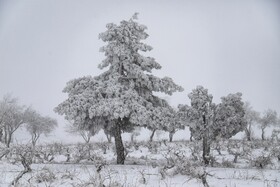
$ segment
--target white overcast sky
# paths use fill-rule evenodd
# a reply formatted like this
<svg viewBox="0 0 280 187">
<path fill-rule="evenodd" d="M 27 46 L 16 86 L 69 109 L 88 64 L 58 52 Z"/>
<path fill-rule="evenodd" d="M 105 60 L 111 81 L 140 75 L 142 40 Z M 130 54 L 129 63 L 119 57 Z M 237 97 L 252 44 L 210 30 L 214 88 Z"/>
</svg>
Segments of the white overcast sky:
<svg viewBox="0 0 280 187">
<path fill-rule="evenodd" d="M 210 0 L 153 0 L 135 1 L 105 0 L 101 1 L 85 0 L 0 0 L 0 97 L 9 92 L 19 98 L 21 103 L 32 106 L 43 114 L 52 116 L 59 119 L 60 125 L 64 124 L 63 118 L 53 112 L 53 108 L 67 97 L 61 92 L 67 81 L 86 75 L 97 75 L 102 72 L 96 66 L 105 58 L 104 54 L 99 52 L 99 48 L 106 44 L 97 38 L 99 33 L 105 31 L 105 25 L 111 22 L 118 23 L 124 19 L 129 19 L 135 11 L 140 13 L 138 21 L 148 27 L 147 33 L 151 36 L 144 42 L 154 47 L 153 51 L 144 55 L 153 57 L 163 66 L 162 70 L 153 72 L 160 77 L 167 76 L 171 77 L 175 82 L 184 87 L 184 92 L 175 94 L 168 99 L 172 105 L 189 103 L 187 94 L 198 85 L 203 85 L 213 94 L 215 102 L 220 102 L 220 97 L 231 93 L 242 92 L 244 101 L 249 101 L 255 109 L 261 112 L 269 107 L 280 112 L 280 1 L 274 0 Z"/>
</svg>

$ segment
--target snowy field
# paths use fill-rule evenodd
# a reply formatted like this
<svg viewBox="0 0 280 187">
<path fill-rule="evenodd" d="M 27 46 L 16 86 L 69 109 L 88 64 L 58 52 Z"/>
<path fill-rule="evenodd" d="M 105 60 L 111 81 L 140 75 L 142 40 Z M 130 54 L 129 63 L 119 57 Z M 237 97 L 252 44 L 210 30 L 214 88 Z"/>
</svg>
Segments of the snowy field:
<svg viewBox="0 0 280 187">
<path fill-rule="evenodd" d="M 149 186 L 153 187 L 164 186 L 185 187 L 189 186 L 198 187 L 204 186 L 199 181 L 194 179 L 190 180 L 187 176 L 180 175 L 176 175 L 172 177 L 167 177 L 163 179 L 160 173 L 158 167 L 154 168 L 150 166 L 129 165 L 121 166 L 114 165 L 106 166 L 101 173 L 100 179 L 96 173 L 96 169 L 93 165 L 75 164 L 34 164 L 32 168 L 34 172 L 27 174 L 22 178 L 19 186 L 38 186 L 42 187 L 49 186 L 65 186 L 69 187 L 76 186 L 97 186 L 99 180 L 106 186 L 121 186 L 128 187 Z M 208 180 L 209 185 L 215 187 L 276 187 L 280 186 L 279 175 L 280 177 L 280 170 L 274 170 L 240 169 L 222 168 L 207 168 L 212 175 Z M 22 168 L 20 167 L 4 163 L 1 163 L 1 172 L 0 176 L 1 180 L 0 185 L 2 187 L 9 186 L 12 180 Z M 43 174 L 41 178 L 45 178 L 49 177 L 49 180 L 40 182 L 39 179 L 40 173 Z"/>
<path fill-rule="evenodd" d="M 207 182 L 210 187 L 280 187 L 280 162 L 278 158 L 279 154 L 279 142 L 266 142 L 258 141 L 249 143 L 245 143 L 240 140 L 233 140 L 229 141 L 225 141 L 212 147 L 212 155 L 214 160 L 209 167 L 202 167 L 201 161 L 199 157 L 201 151 L 198 144 L 186 141 L 170 142 L 163 141 L 157 142 L 125 142 L 126 152 L 127 153 L 125 165 L 116 165 L 114 144 L 105 142 L 101 143 L 63 145 L 58 143 L 36 147 L 36 154 L 32 161 L 31 168 L 33 170 L 25 174 L 19 181 L 17 186 L 23 186 L 30 187 L 34 186 L 45 187 L 67 186 L 89 187 L 102 186 L 131 187 L 146 186 L 157 187 L 161 186 L 172 187 L 190 186 L 195 187 L 204 187 L 202 180 L 194 174 L 203 172 L 207 173 Z M 16 177 L 23 169 L 21 162 L 14 157 L 12 153 L 8 153 L 0 162 L 0 186 L 3 187 L 9 186 Z M 186 164 L 185 159 L 192 163 L 198 163 L 198 165 L 189 165 L 193 168 L 189 174 L 182 170 Z M 182 155 L 183 160 L 175 155 Z M 235 155 L 238 155 L 235 162 Z"/>
</svg>

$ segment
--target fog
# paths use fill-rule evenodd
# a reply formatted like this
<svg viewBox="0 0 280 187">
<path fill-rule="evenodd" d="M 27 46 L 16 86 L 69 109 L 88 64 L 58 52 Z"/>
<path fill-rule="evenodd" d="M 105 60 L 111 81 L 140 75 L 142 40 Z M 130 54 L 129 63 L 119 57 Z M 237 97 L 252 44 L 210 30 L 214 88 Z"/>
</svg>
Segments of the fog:
<svg viewBox="0 0 280 187">
<path fill-rule="evenodd" d="M 60 127 L 53 136 L 63 139 L 66 135 L 63 130 L 65 125 L 64 119 L 52 110 L 68 96 L 62 93 L 67 81 L 86 75 L 95 76 L 102 72 L 96 67 L 105 57 L 98 49 L 106 44 L 98 39 L 98 34 L 106 30 L 105 25 L 111 22 L 118 23 L 124 19 L 129 19 L 135 12 L 139 12 L 139 22 L 147 26 L 149 37 L 145 42 L 155 48 L 150 52 L 144 55 L 154 57 L 162 66 L 162 70 L 152 72 L 160 77 L 169 76 L 186 91 L 166 97 L 172 106 L 189 103 L 187 94 L 198 85 L 204 85 L 214 97 L 214 102 L 219 102 L 221 97 L 231 93 L 239 92 L 243 93 L 243 101 L 249 101 L 254 108 L 261 112 L 268 108 L 274 109 L 280 112 L 280 2 L 276 0 L 246 0 L 229 1 L 219 0 L 213 1 L 191 0 L 131 1 L 91 1 L 57 0 L 39 1 L 35 0 L 23 1 L 18 0 L 12 1 L 0 0 L 0 96 L 10 93 L 15 97 L 19 97 L 21 104 L 31 105 L 42 114 L 51 116 L 58 119 Z"/>
</svg>

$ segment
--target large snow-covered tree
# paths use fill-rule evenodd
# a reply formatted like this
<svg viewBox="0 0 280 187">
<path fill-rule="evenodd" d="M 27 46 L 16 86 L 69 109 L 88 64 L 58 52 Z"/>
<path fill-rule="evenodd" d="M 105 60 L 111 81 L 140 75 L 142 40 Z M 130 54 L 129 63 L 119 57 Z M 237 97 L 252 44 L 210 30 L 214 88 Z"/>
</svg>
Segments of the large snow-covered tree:
<svg viewBox="0 0 280 187">
<path fill-rule="evenodd" d="M 210 145 L 217 137 L 224 138 L 229 138 L 233 136 L 239 132 L 244 130 L 246 123 L 244 116 L 245 114 L 243 104 L 241 97 L 242 95 L 241 93 L 231 94 L 225 97 L 221 97 L 221 103 L 217 104 L 217 105 L 212 102 L 213 96 L 207 92 L 209 91 L 201 86 L 197 86 L 188 96 L 191 101 L 191 106 L 186 106 L 180 105 L 179 110 L 180 108 L 181 113 L 185 113 L 187 115 L 180 115 L 184 118 L 188 120 L 191 133 L 192 137 L 197 140 L 202 140 L 203 148 L 203 152 L 202 156 L 205 164 L 209 164 Z"/>
<path fill-rule="evenodd" d="M 134 126 L 141 126 L 148 127 L 157 121 L 161 125 L 166 125 L 164 120 L 160 120 L 162 112 L 171 108 L 165 100 L 154 95 L 154 92 L 162 92 L 170 95 L 174 92 L 183 90 L 180 86 L 176 85 L 171 78 L 167 77 L 161 78 L 157 77 L 152 74 L 152 69 L 161 69 L 160 64 L 156 62 L 154 58 L 142 56 L 142 52 L 151 51 L 152 47 L 141 42 L 149 36 L 145 31 L 147 27 L 136 22 L 137 14 L 127 21 L 121 21 L 119 25 L 111 23 L 106 26 L 107 30 L 99 35 L 100 39 L 108 44 L 100 49 L 104 52 L 106 57 L 99 65 L 100 70 L 105 68 L 108 70 L 97 76 L 90 76 L 78 78 L 68 82 L 64 90 L 68 94 L 68 98 L 56 107 L 55 111 L 62 115 L 69 120 L 74 120 L 76 124 L 83 124 L 85 121 L 97 118 L 102 118 L 105 124 L 114 128 L 114 134 L 117 157 L 117 164 L 124 164 L 125 157 L 123 144 L 121 134 L 123 130 L 130 129 Z M 96 125 L 92 122 L 91 125 Z"/>
</svg>

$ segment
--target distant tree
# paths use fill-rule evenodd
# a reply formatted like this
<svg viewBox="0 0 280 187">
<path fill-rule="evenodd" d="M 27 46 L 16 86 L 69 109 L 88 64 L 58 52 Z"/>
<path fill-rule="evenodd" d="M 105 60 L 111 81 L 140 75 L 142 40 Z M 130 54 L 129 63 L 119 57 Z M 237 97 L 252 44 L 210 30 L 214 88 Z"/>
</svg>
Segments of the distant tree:
<svg viewBox="0 0 280 187">
<path fill-rule="evenodd" d="M 247 123 L 247 125 L 245 129 L 245 132 L 247 140 L 250 141 L 252 140 L 253 130 L 252 131 L 252 126 L 254 123 L 258 123 L 260 119 L 260 114 L 254 110 L 250 104 L 251 103 L 246 102 L 244 106 L 245 110 L 245 115 L 244 117 Z"/>
<path fill-rule="evenodd" d="M 28 115 L 27 116 L 29 109 L 24 106 L 19 105 L 17 99 L 12 97 L 11 95 L 5 95 L 0 103 L 0 123 L 1 132 L 0 130 L 1 141 L 5 143 L 7 147 L 9 147 L 12 140 L 12 137 L 15 131 L 22 125 L 27 122 L 28 118 L 27 119 Z"/>
<path fill-rule="evenodd" d="M 81 136 L 85 142 L 85 143 L 89 143 L 92 137 L 98 133 L 101 129 L 103 127 L 99 124 L 93 125 L 91 125 L 75 124 L 75 122 L 71 121 L 70 120 L 66 128 L 66 132 L 77 135 Z"/>
<path fill-rule="evenodd" d="M 163 130 L 167 131 L 169 134 L 169 142 L 172 142 L 173 141 L 173 137 L 175 133 L 179 130 L 184 129 L 186 124 L 185 123 L 185 122 L 180 119 L 180 111 L 177 111 L 173 110 L 173 113 L 170 114 L 169 122 L 167 126 L 164 126 Z"/>
<path fill-rule="evenodd" d="M 48 116 L 45 117 L 40 115 L 40 114 L 33 109 L 29 109 L 27 116 L 26 126 L 26 130 L 30 133 L 31 137 L 31 141 L 34 148 L 38 140 L 41 136 L 43 134 L 46 136 L 52 132 L 55 128 L 57 125 L 57 121 L 54 119 Z"/>
<path fill-rule="evenodd" d="M 131 132 L 130 139 L 132 143 L 135 141 L 135 137 L 140 135 L 141 128 L 139 127 L 135 127 L 133 131 Z"/>
<path fill-rule="evenodd" d="M 203 154 L 202 156 L 205 164 L 208 165 L 209 164 L 210 150 L 210 146 L 213 141 L 218 137 L 225 138 L 227 139 L 233 136 L 239 132 L 245 129 L 246 123 L 244 117 L 245 113 L 241 99 L 241 93 L 231 94 L 225 97 L 221 98 L 221 103 L 217 105 L 212 102 L 213 96 L 210 94 L 208 94 L 208 90 L 198 85 L 196 89 L 195 89 L 188 95 L 191 101 L 191 107 L 185 107 L 190 125 L 190 130 L 192 135 L 194 139 L 198 140 L 202 140 L 203 148 Z"/>
<path fill-rule="evenodd" d="M 152 133 L 150 136 L 150 142 L 152 142 L 154 137 L 155 133 L 157 130 L 172 131 L 173 128 L 177 128 L 176 120 L 176 114 L 175 110 L 171 107 L 169 105 L 166 101 L 162 101 L 163 106 L 166 106 L 163 108 L 156 108 L 154 112 L 155 113 L 151 115 L 152 120 L 147 127 L 148 129 L 152 131 Z"/>
<path fill-rule="evenodd" d="M 277 112 L 274 110 L 269 109 L 265 111 L 264 112 L 261 118 L 260 119 L 260 126 L 262 133 L 261 138 L 262 136 L 262 140 L 265 140 L 265 129 L 270 126 L 273 125 L 277 125 L 278 123 Z"/>
<path fill-rule="evenodd" d="M 154 95 L 154 92 L 162 92 L 170 95 L 174 92 L 183 90 L 180 86 L 176 85 L 170 77 L 159 78 L 151 74 L 152 70 L 161 68 L 160 64 L 157 63 L 154 58 L 148 57 L 144 57 L 141 52 L 151 51 L 152 47 L 141 42 L 149 36 L 145 31 L 147 27 L 136 22 L 137 14 L 127 21 L 123 21 L 118 25 L 111 23 L 106 25 L 107 30 L 98 36 L 105 42 L 109 43 L 100 50 L 105 53 L 106 58 L 98 67 L 102 69 L 108 67 L 108 70 L 98 76 L 92 77 L 91 76 L 75 79 L 67 83 L 64 92 L 68 93 L 68 99 L 56 107 L 55 111 L 62 115 L 65 115 L 66 119 L 75 121 L 75 124 L 83 124 L 86 119 L 91 120 L 95 118 L 102 118 L 105 123 L 110 125 L 114 136 L 117 156 L 117 164 L 124 164 L 125 156 L 121 133 L 128 129 L 132 129 L 136 126 L 141 126 L 148 127 L 154 123 L 156 117 L 163 115 L 157 114 L 169 107 L 166 101 Z M 89 125 L 95 125 L 93 122 Z"/>
<path fill-rule="evenodd" d="M 190 131 L 192 131 L 191 127 L 192 127 L 191 123 L 192 123 L 188 115 L 188 111 L 190 110 L 190 106 L 181 104 L 178 105 L 177 117 L 181 124 L 185 127 L 189 127 Z M 192 133 L 190 133 L 190 141 L 192 141 L 193 140 Z"/>
</svg>

